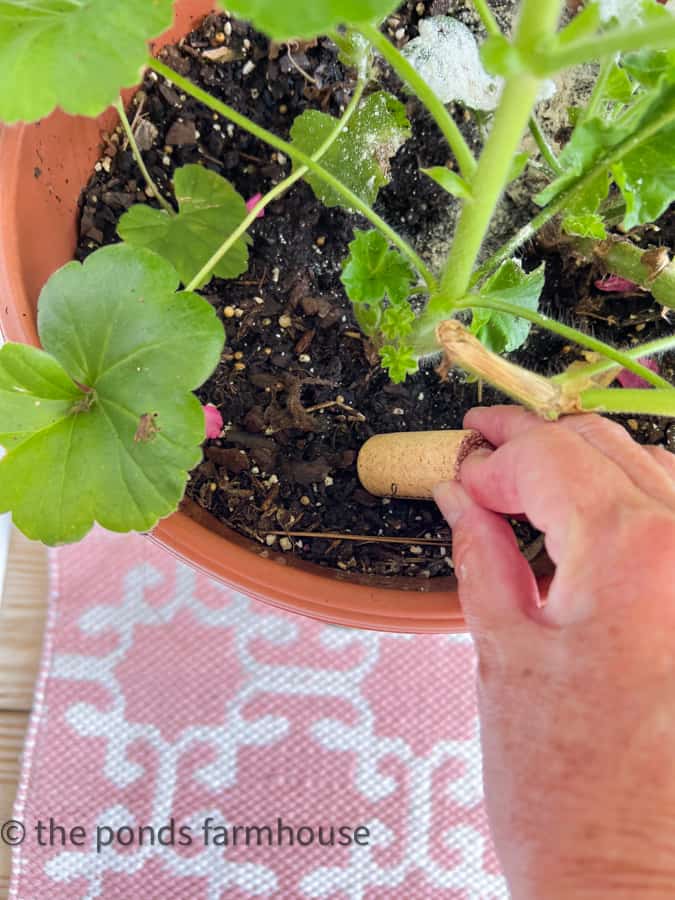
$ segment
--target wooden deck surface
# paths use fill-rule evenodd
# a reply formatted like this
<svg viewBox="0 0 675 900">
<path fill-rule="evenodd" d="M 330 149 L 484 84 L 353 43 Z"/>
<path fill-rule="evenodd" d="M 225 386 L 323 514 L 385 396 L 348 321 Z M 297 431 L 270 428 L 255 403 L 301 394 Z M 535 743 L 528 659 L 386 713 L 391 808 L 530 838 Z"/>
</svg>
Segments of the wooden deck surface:
<svg viewBox="0 0 675 900">
<path fill-rule="evenodd" d="M 48 589 L 47 551 L 43 546 L 29 541 L 15 530 L 11 539 L 8 570 L 0 612 L 0 823 L 11 817 L 20 771 L 22 750 L 33 700 L 33 693 L 39 665 L 46 612 Z M 10 872 L 10 849 L 0 843 L 0 900 L 5 900 L 8 891 Z"/>
</svg>

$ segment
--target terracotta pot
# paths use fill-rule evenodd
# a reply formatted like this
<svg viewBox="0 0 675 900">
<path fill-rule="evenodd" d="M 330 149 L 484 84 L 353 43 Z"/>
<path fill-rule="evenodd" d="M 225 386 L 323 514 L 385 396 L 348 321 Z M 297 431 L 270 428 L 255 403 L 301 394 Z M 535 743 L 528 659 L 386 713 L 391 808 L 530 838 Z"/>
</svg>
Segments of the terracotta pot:
<svg viewBox="0 0 675 900">
<path fill-rule="evenodd" d="M 270 551 L 228 529 L 192 502 L 185 502 L 180 511 L 160 523 L 151 536 L 183 560 L 223 582 L 272 605 L 337 624 L 389 631 L 418 632 L 449 632 L 465 630 L 453 577 L 424 582 L 401 578 L 366 578 L 326 569 Z M 57 268 L 72 258 L 76 242 L 77 200 L 99 154 L 100 132 L 114 124 L 114 113 L 110 110 L 96 121 L 57 113 L 36 124 L 1 129 L 0 138 L 0 324 L 6 339 L 38 345 L 36 318 L 37 299 L 44 283 Z M 178 40 L 212 5 L 206 0 L 178 0 L 175 25 L 157 44 Z"/>
</svg>

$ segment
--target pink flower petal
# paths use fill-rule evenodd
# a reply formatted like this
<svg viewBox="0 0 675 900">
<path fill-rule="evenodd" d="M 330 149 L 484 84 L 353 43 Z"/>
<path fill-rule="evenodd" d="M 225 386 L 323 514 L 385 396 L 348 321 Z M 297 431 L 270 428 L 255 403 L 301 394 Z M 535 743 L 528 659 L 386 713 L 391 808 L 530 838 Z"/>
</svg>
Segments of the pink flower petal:
<svg viewBox="0 0 675 900">
<path fill-rule="evenodd" d="M 648 388 L 652 386 L 639 376 L 623 368 L 616 378 L 623 388 Z M 643 358 L 638 361 L 647 368 L 654 372 L 659 373 L 659 366 L 657 361 L 651 358 Z"/>
<path fill-rule="evenodd" d="M 223 428 L 223 419 L 219 410 L 213 404 L 207 404 L 202 406 L 205 417 L 205 430 L 207 439 L 214 439 L 219 437 Z"/>
<path fill-rule="evenodd" d="M 264 196 L 260 193 L 256 193 L 258 194 L 253 195 L 250 199 L 246 201 L 246 208 L 250 213 L 253 209 L 262 198 Z M 263 208 L 258 214 L 257 218 L 263 218 L 265 214 L 265 210 Z"/>
<path fill-rule="evenodd" d="M 640 289 L 636 283 L 615 275 L 608 275 L 601 279 L 596 280 L 594 284 L 597 289 L 607 292 L 630 292 Z"/>
</svg>

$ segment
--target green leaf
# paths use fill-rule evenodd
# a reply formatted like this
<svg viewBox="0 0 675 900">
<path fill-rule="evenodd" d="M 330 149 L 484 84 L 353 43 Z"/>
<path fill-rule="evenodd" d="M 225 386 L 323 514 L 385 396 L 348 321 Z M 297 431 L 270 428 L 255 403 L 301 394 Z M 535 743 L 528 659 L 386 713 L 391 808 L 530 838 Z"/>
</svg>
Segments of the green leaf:
<svg viewBox="0 0 675 900">
<path fill-rule="evenodd" d="M 421 170 L 424 174 L 431 178 L 438 184 L 448 193 L 460 199 L 470 199 L 472 195 L 470 186 L 461 176 L 444 166 L 437 166 Z"/>
<path fill-rule="evenodd" d="M 628 75 L 645 87 L 652 88 L 657 86 L 662 76 L 675 68 L 675 50 L 664 50 L 660 51 L 648 50 L 642 50 L 627 54 L 622 57 L 622 65 Z"/>
<path fill-rule="evenodd" d="M 415 315 L 412 309 L 408 303 L 403 303 L 397 306 L 391 306 L 386 309 L 382 318 L 381 330 L 384 337 L 390 340 L 400 340 L 406 337 L 412 332 L 415 319 Z"/>
<path fill-rule="evenodd" d="M 582 214 L 580 215 L 568 215 L 563 219 L 562 226 L 563 230 L 568 234 L 582 237 L 593 238 L 602 240 L 607 237 L 607 232 L 602 217 L 596 214 Z"/>
<path fill-rule="evenodd" d="M 625 104 L 629 102 L 632 98 L 634 90 L 633 84 L 626 70 L 618 65 L 614 64 L 611 69 L 604 90 L 604 97 L 609 100 Z"/>
<path fill-rule="evenodd" d="M 373 337 L 378 333 L 382 319 L 382 305 L 378 303 L 372 304 L 364 303 L 354 304 L 354 312 L 357 323 L 364 334 L 368 337 Z"/>
<path fill-rule="evenodd" d="M 96 522 L 113 531 L 148 530 L 176 508 L 183 494 L 188 473 L 200 461 L 205 417 L 193 390 L 200 386 L 217 366 L 224 339 L 223 329 L 209 303 L 194 293 L 176 292 L 178 280 L 174 269 L 156 254 L 119 244 L 99 250 L 82 264 L 69 263 L 52 276 L 40 295 L 38 325 L 44 350 L 9 344 L 0 349 L 0 442 L 9 452 L 0 462 L 0 511 L 11 511 L 18 527 L 30 538 L 53 544 L 79 540 Z"/>
<path fill-rule="evenodd" d="M 556 41 L 559 46 L 566 46 L 591 37 L 598 29 L 601 23 L 600 9 L 597 3 L 591 3 L 585 4 L 585 7 L 575 14 L 569 23 L 558 33 Z"/>
<path fill-rule="evenodd" d="M 390 160 L 411 135 L 411 128 L 402 103 L 389 93 L 381 91 L 370 95 L 355 112 L 349 124 L 340 134 L 322 158 L 321 165 L 368 204 L 374 203 L 379 189 L 390 181 Z M 307 110 L 296 118 L 291 129 L 292 142 L 308 155 L 312 155 L 335 130 L 336 118 L 315 110 Z M 319 178 L 309 173 L 305 177 L 316 195 L 324 204 L 331 207 L 344 205 L 344 198 Z"/>
<path fill-rule="evenodd" d="M 350 300 L 354 303 L 381 303 L 386 295 L 392 304 L 398 304 L 407 300 L 415 277 L 412 267 L 397 250 L 390 248 L 385 238 L 377 231 L 355 231 L 355 239 L 349 245 L 350 253 L 344 264 L 341 279 Z"/>
<path fill-rule="evenodd" d="M 508 183 L 510 183 L 519 177 L 524 171 L 528 163 L 530 156 L 528 152 L 517 152 L 513 159 L 508 177 Z"/>
<path fill-rule="evenodd" d="M 383 368 L 388 371 L 389 376 L 392 382 L 397 383 L 403 383 L 409 374 L 415 374 L 418 369 L 418 361 L 416 356 L 414 355 L 413 348 L 407 345 L 401 345 L 397 346 L 389 344 L 380 348 L 379 353 Z"/>
<path fill-rule="evenodd" d="M 528 70 L 528 65 L 520 49 L 503 35 L 494 34 L 489 36 L 480 49 L 480 57 L 487 72 L 491 74 L 507 78 L 516 76 Z"/>
<path fill-rule="evenodd" d="M 45 117 L 58 105 L 70 114 L 96 116 L 117 99 L 121 88 L 136 84 L 148 53 L 147 41 L 170 26 L 172 19 L 172 0 L 66 0 L 0 0 L 0 70 L 2 74 L 2 89 L 0 93 L 0 119 L 6 122 L 33 121 Z"/>
<path fill-rule="evenodd" d="M 514 260 L 506 260 L 494 275 L 486 281 L 479 295 L 484 298 L 493 297 L 530 310 L 537 310 L 545 279 L 545 264 L 530 273 L 525 273 L 518 262 Z M 498 354 L 514 351 L 524 344 L 532 327 L 529 321 L 499 311 L 482 308 L 472 308 L 473 317 L 470 329 L 487 348 Z"/>
<path fill-rule="evenodd" d="M 196 164 L 190 164 L 176 170 L 174 177 L 174 188 L 180 211 L 175 215 L 137 203 L 123 215 L 118 224 L 118 233 L 123 240 L 136 247 L 144 247 L 154 251 L 172 263 L 184 284 L 188 284 L 247 215 L 246 202 L 230 183 L 216 173 Z M 248 247 L 252 239 L 245 234 L 233 246 L 210 274 L 196 287 L 201 287 L 214 275 L 225 279 L 234 278 L 248 269 Z"/>
<path fill-rule="evenodd" d="M 355 25 L 379 22 L 398 7 L 398 0 L 330 0 L 330 2 L 312 2 L 308 3 L 303 0 L 287 0 L 281 3 L 276 0 L 228 0 L 222 4 L 229 11 L 250 22 L 267 35 L 277 41 L 286 41 L 292 38 L 308 38 L 326 34 L 340 25 Z"/>
<path fill-rule="evenodd" d="M 347 30 L 346 32 L 333 32 L 332 39 L 339 49 L 338 59 L 345 66 L 349 68 L 356 68 L 359 73 L 365 73 L 372 56 L 371 46 L 365 37 L 357 31 Z"/>
<path fill-rule="evenodd" d="M 583 122 L 575 128 L 571 138 L 559 156 L 559 163 L 563 170 L 563 174 L 552 182 L 547 188 L 535 197 L 536 202 L 542 206 L 546 205 L 575 182 L 599 160 L 620 138 L 620 132 L 614 125 L 594 117 Z M 589 208 L 595 204 L 589 211 L 593 212 L 606 196 L 609 188 L 609 175 L 604 181 L 600 180 L 588 194 L 584 207 Z"/>
</svg>

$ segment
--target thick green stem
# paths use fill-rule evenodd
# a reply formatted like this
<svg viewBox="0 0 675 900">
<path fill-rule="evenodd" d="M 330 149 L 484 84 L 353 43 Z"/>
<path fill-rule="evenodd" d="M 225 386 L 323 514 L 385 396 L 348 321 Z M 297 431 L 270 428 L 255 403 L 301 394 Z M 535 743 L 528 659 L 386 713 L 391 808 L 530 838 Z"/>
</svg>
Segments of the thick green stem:
<svg viewBox="0 0 675 900">
<path fill-rule="evenodd" d="M 563 170 L 557 158 L 544 133 L 536 116 L 532 115 L 529 121 L 529 128 L 532 135 L 543 158 L 551 170 L 556 175 L 561 175 Z"/>
<path fill-rule="evenodd" d="M 600 160 L 586 173 L 566 190 L 560 194 L 527 225 L 521 229 L 475 271 L 471 279 L 471 287 L 495 271 L 503 261 L 511 257 L 516 250 L 535 235 L 539 229 L 560 212 L 599 175 L 621 160 L 625 156 L 638 148 L 660 131 L 675 121 L 675 108 L 667 110 L 660 116 L 638 133 L 633 135 L 619 144 L 608 154 Z"/>
<path fill-rule="evenodd" d="M 461 173 L 466 181 L 470 181 L 477 170 L 477 164 L 470 149 L 457 125 L 443 103 L 411 64 L 376 27 L 368 25 L 361 27 L 360 31 L 385 59 L 404 82 L 424 104 L 431 114 L 445 137 L 456 158 Z"/>
<path fill-rule="evenodd" d="M 147 185 L 156 199 L 165 211 L 170 215 L 175 215 L 175 210 L 169 202 L 162 194 L 150 175 L 142 156 L 134 135 L 124 107 L 123 101 L 120 97 L 114 105 L 119 115 L 120 120 L 128 140 L 132 154 L 140 170 Z"/>
<path fill-rule="evenodd" d="M 535 311 L 494 298 L 482 297 L 477 295 L 468 297 L 456 304 L 456 309 L 484 308 L 491 309 L 525 319 L 535 324 L 597 353 L 639 376 L 656 387 L 672 389 L 671 385 L 663 378 L 621 351 L 597 339 Z"/>
<path fill-rule="evenodd" d="M 583 410 L 611 413 L 630 413 L 660 416 L 675 417 L 675 389 L 661 389 L 649 390 L 645 389 L 605 388 L 588 388 L 580 393 L 579 398 Z"/>
<path fill-rule="evenodd" d="M 614 369 L 618 372 L 623 367 L 610 360 L 603 360 L 587 365 L 568 370 L 555 376 L 550 380 L 561 385 L 573 382 L 589 381 Z M 675 335 L 663 337 L 623 352 L 625 356 L 635 360 L 646 358 L 675 349 Z"/>
<path fill-rule="evenodd" d="M 477 188 L 471 201 L 465 202 L 458 224 L 453 246 L 441 280 L 442 294 L 451 302 L 464 296 L 468 289 L 473 269 L 494 212 L 508 179 L 512 162 L 526 128 L 540 90 L 541 82 L 538 77 L 526 73 L 507 79 L 499 106 L 496 112 L 492 129 L 480 159 L 474 181 Z M 516 32 L 516 42 L 529 46 L 548 39 L 554 32 L 560 15 L 561 0 L 523 0 L 520 19 Z M 430 302 L 430 313 L 434 304 L 433 298 Z"/>
<path fill-rule="evenodd" d="M 562 46 L 543 48 L 533 52 L 529 58 L 539 76 L 547 76 L 558 72 L 563 69 L 617 54 L 647 49 L 652 50 L 667 49 L 675 46 L 675 16 L 669 19 L 665 15 L 661 21 L 639 27 L 629 27 L 616 29 L 573 43 Z"/>
<path fill-rule="evenodd" d="M 665 247 L 647 251 L 626 240 L 614 238 L 599 242 L 583 238 L 577 238 L 570 241 L 574 251 L 589 260 L 600 263 L 606 272 L 633 282 L 652 294 L 659 304 L 675 309 L 675 263 L 671 261 Z"/>
<path fill-rule="evenodd" d="M 308 171 L 307 167 L 302 166 L 273 188 L 252 207 L 248 214 L 186 287 L 187 291 L 192 291 L 205 281 L 208 276 L 232 247 L 246 232 L 257 219 L 260 213 L 271 203 L 279 197 L 305 176 Z M 348 123 L 359 105 L 367 82 L 365 78 L 358 81 L 351 99 L 344 113 L 331 133 L 328 137 L 311 157 L 314 161 L 318 161 L 330 148 Z"/>
<path fill-rule="evenodd" d="M 432 291 L 436 288 L 436 280 L 433 274 L 413 248 L 358 196 L 333 175 L 294 145 L 258 125 L 226 104 L 216 99 L 162 62 L 150 56 L 147 64 L 186 93 L 259 139 L 285 154 L 297 164 L 305 167 L 343 197 L 346 207 L 360 213 L 409 259 Z"/>
</svg>

